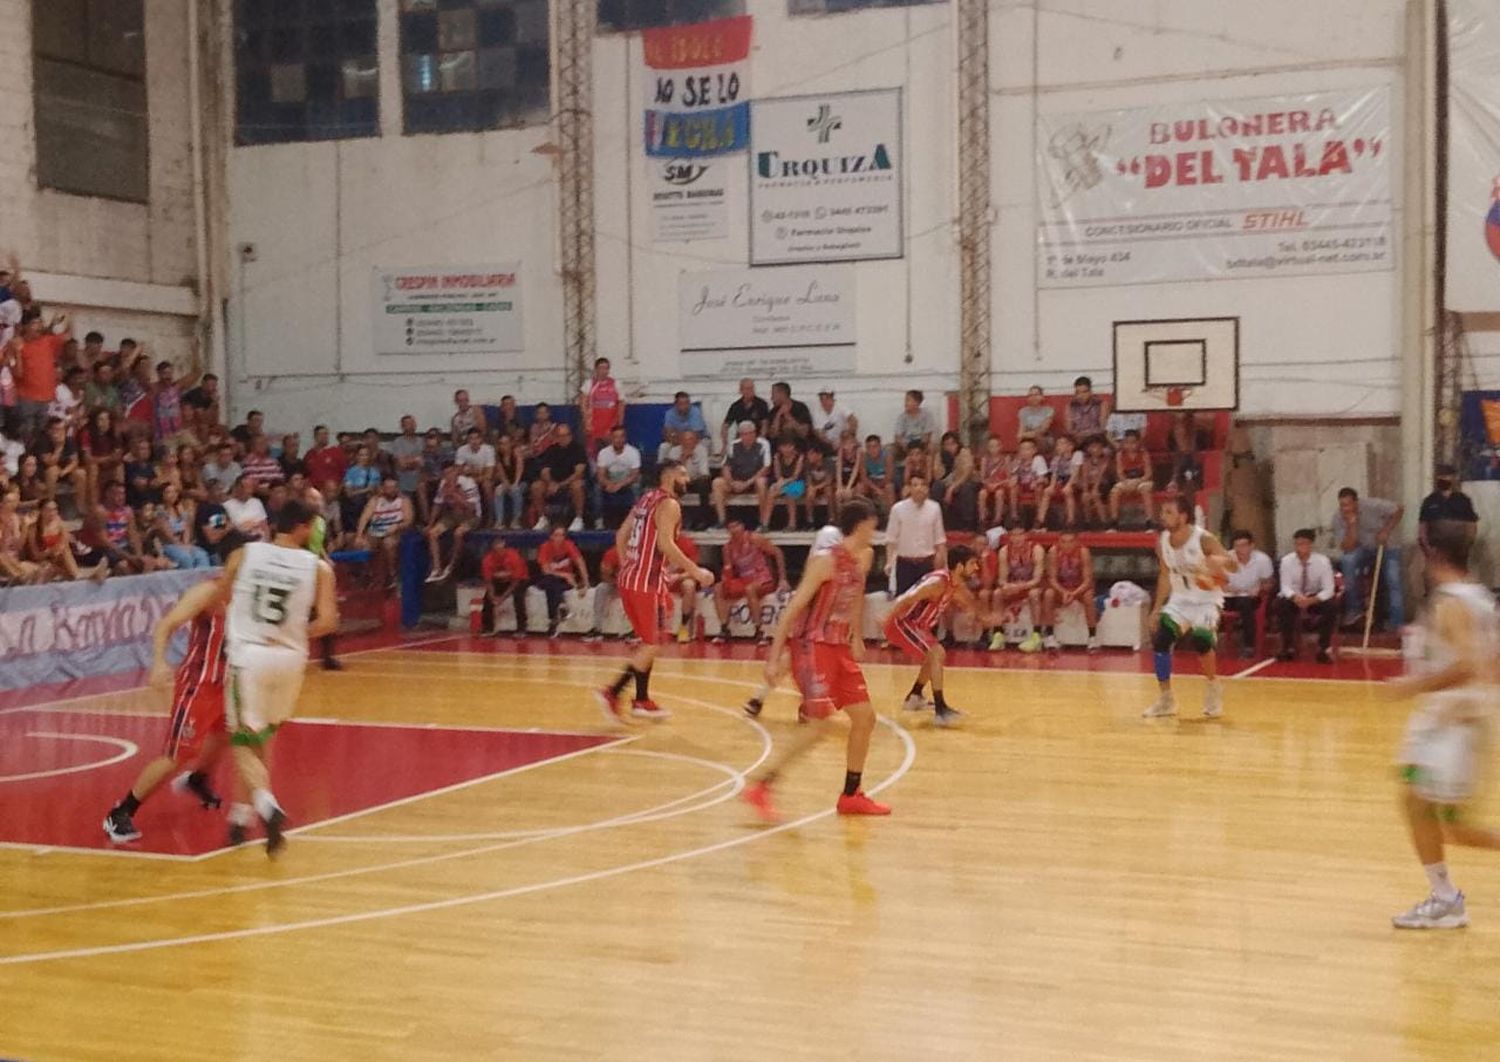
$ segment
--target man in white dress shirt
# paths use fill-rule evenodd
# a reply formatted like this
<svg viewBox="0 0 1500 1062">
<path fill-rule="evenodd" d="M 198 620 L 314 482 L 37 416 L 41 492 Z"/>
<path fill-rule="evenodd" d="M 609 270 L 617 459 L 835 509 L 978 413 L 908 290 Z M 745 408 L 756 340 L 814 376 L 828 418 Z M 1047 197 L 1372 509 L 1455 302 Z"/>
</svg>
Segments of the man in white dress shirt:
<svg viewBox="0 0 1500 1062">
<path fill-rule="evenodd" d="M 1329 648 L 1337 619 L 1334 574 L 1330 560 L 1325 555 L 1314 552 L 1315 531 L 1301 528 L 1294 535 L 1294 551 L 1283 557 L 1280 563 L 1280 591 L 1275 607 L 1281 629 L 1282 647 L 1278 659 L 1286 662 L 1297 657 L 1298 631 L 1301 619 L 1305 615 L 1317 618 L 1319 647 L 1317 657 L 1318 663 L 1331 663 Z"/>
<path fill-rule="evenodd" d="M 946 566 L 946 534 L 940 505 L 929 498 L 929 483 L 925 476 L 914 474 L 908 477 L 908 496 L 892 506 L 887 526 L 886 569 L 888 575 L 895 573 L 895 595 L 901 595 L 929 571 Z"/>
<path fill-rule="evenodd" d="M 1260 604 L 1261 596 L 1275 585 L 1276 573 L 1271 558 L 1255 547 L 1253 536 L 1248 530 L 1237 530 L 1232 533 L 1231 548 L 1239 564 L 1238 570 L 1230 574 L 1225 589 L 1224 611 L 1236 613 L 1239 622 L 1240 654 L 1243 659 L 1250 659 L 1254 657 L 1256 612 Z"/>
</svg>

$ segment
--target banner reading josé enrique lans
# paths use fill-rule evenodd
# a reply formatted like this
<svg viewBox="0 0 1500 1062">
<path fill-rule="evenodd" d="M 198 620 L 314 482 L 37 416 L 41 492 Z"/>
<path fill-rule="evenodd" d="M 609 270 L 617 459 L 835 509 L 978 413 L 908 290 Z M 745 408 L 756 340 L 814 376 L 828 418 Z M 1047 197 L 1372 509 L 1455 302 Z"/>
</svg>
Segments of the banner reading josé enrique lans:
<svg viewBox="0 0 1500 1062">
<path fill-rule="evenodd" d="M 645 65 L 645 149 L 647 156 L 659 158 L 685 158 L 715 156 L 745 151 L 748 141 L 748 60 L 752 26 L 751 15 L 696 24 L 647 30 L 642 34 Z"/>
<path fill-rule="evenodd" d="M 1297 96 L 1166 104 L 1148 108 L 1039 117 L 1037 151 L 1039 208 L 1037 284 L 1044 288 L 1140 284 L 1172 281 L 1391 270 L 1395 260 L 1391 170 L 1390 90 L 1380 87 Z"/>
</svg>

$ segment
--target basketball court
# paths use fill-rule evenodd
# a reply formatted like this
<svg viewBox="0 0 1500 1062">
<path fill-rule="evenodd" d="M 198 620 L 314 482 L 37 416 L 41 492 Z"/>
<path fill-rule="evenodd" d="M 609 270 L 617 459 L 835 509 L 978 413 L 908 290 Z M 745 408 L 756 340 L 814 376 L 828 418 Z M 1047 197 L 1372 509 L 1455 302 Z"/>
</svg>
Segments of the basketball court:
<svg viewBox="0 0 1500 1062">
<path fill-rule="evenodd" d="M 142 843 L 110 849 L 97 822 L 159 739 L 166 718 L 151 691 L 113 692 L 3 710 L 5 815 L 0 946 L 1 1049 L 17 1058 L 582 1058 L 1484 1058 L 1500 1029 L 1500 863 L 1459 854 L 1475 926 L 1464 934 L 1396 934 L 1388 919 L 1422 890 L 1395 807 L 1391 757 L 1407 707 L 1381 701 L 1375 683 L 1392 662 L 1347 659 L 1331 670 L 1263 662 L 1229 682 L 1223 721 L 1195 718 L 1201 684 L 1185 679 L 1180 720 L 1142 722 L 1154 685 L 1134 654 L 974 657 L 950 672 L 949 699 L 973 713 L 964 731 L 938 731 L 898 706 L 911 669 L 872 649 L 868 672 L 881 714 L 866 782 L 896 807 L 890 820 L 839 821 L 830 811 L 842 768 L 840 742 L 830 741 L 786 780 L 783 827 L 760 827 L 737 798 L 746 774 L 795 728 L 795 699 L 778 692 L 758 722 L 738 711 L 761 666 L 711 649 L 661 662 L 654 689 L 676 718 L 619 732 L 605 729 L 588 693 L 617 667 L 618 650 L 441 637 L 355 653 L 342 674 L 311 671 L 299 721 L 284 734 L 286 802 L 299 826 L 283 859 L 269 865 L 258 845 L 223 851 L 218 817 L 165 792 L 141 812 Z"/>
</svg>

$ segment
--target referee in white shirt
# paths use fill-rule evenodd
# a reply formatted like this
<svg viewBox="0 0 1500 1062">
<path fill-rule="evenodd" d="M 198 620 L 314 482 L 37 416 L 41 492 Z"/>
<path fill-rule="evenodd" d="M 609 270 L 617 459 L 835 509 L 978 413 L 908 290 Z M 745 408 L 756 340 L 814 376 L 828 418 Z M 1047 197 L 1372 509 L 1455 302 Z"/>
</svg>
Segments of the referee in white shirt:
<svg viewBox="0 0 1500 1062">
<path fill-rule="evenodd" d="M 1299 622 L 1303 614 L 1317 618 L 1319 644 L 1318 663 L 1331 663 L 1329 648 L 1338 616 L 1335 601 L 1335 581 L 1331 562 L 1326 556 L 1313 551 L 1315 532 L 1310 529 L 1300 529 L 1294 533 L 1294 551 L 1283 557 L 1280 563 L 1280 592 L 1275 606 L 1281 629 L 1282 648 L 1277 659 L 1287 662 L 1296 658 Z"/>
<path fill-rule="evenodd" d="M 908 476 L 908 496 L 892 507 L 887 525 L 886 572 L 895 574 L 895 593 L 899 596 L 912 586 L 926 573 L 946 565 L 946 535 L 941 506 L 929 498 L 929 483 L 926 476 L 915 474 Z"/>
</svg>

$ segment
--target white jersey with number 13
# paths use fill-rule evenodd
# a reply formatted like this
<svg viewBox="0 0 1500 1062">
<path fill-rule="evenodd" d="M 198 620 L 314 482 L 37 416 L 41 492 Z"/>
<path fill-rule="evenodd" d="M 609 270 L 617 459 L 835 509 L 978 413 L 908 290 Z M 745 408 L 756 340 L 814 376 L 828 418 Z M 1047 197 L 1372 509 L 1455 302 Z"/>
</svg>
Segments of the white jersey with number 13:
<svg viewBox="0 0 1500 1062">
<path fill-rule="evenodd" d="M 309 619 L 316 599 L 319 559 L 306 549 L 278 546 L 271 543 L 249 543 L 244 547 L 228 611 L 228 654 L 231 665 L 238 665 L 237 651 L 250 646 L 266 646 L 288 649 L 307 657 Z"/>
</svg>

